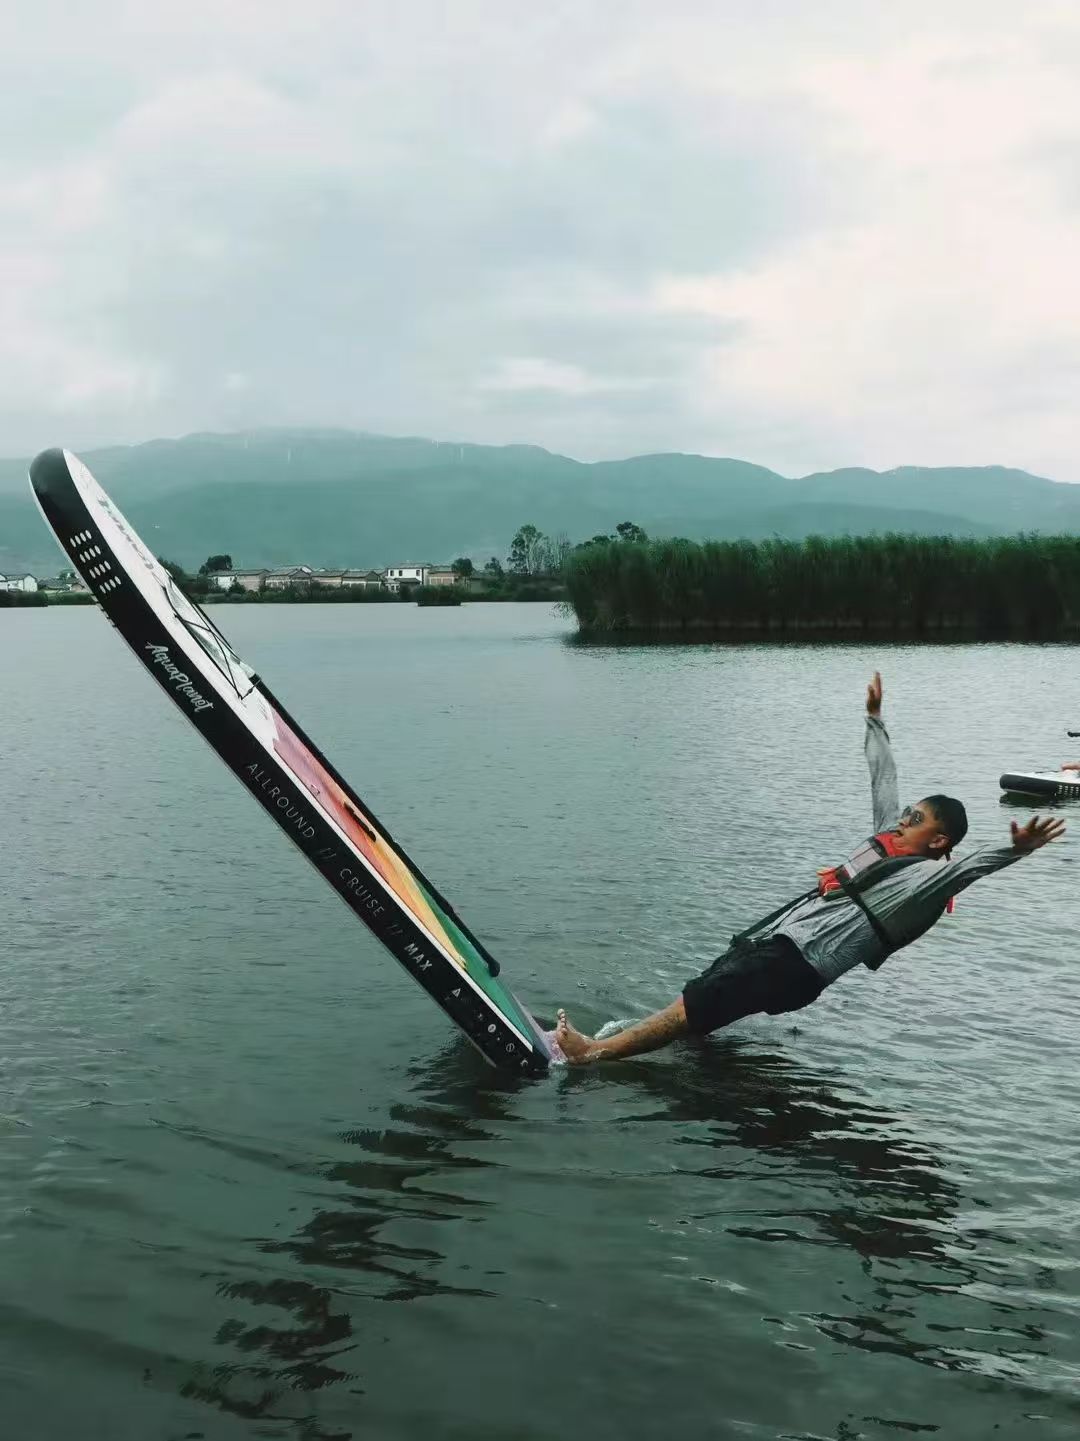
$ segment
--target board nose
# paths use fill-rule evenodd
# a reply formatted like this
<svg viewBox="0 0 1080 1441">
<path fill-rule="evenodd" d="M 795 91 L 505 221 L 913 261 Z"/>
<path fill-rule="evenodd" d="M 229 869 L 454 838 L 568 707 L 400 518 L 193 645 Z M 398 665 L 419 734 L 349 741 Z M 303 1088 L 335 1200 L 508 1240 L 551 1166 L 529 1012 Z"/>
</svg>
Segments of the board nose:
<svg viewBox="0 0 1080 1441">
<path fill-rule="evenodd" d="M 51 447 L 40 452 L 31 463 L 29 469 L 29 480 L 34 491 L 41 499 L 52 498 L 56 493 L 57 487 L 71 480 L 64 451 L 61 447 Z"/>
</svg>

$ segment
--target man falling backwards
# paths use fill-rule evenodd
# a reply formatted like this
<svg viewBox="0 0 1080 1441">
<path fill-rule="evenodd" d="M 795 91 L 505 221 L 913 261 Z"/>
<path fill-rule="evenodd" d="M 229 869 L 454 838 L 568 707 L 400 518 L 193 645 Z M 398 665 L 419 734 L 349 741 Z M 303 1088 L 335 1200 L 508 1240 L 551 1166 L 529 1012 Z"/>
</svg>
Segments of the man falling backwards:
<svg viewBox="0 0 1080 1441">
<path fill-rule="evenodd" d="M 903 810 L 899 808 L 896 769 L 882 715 L 882 681 L 876 672 L 867 692 L 865 749 L 871 778 L 874 832 L 844 864 L 819 871 L 816 887 L 735 936 L 726 952 L 684 987 L 683 994 L 667 1008 L 604 1040 L 594 1040 L 577 1031 L 560 1009 L 555 1038 L 571 1065 L 616 1060 L 658 1049 L 683 1036 L 707 1034 L 754 1013 L 776 1014 L 805 1008 L 842 975 L 860 963 L 876 971 L 888 957 L 926 933 L 949 908 L 953 897 L 976 881 L 1026 857 L 1064 834 L 1064 821 L 1035 817 L 1022 827 L 1012 822 L 1010 844 L 982 848 L 953 862 L 950 854 L 969 828 L 964 806 L 954 798 L 934 794 Z"/>
</svg>

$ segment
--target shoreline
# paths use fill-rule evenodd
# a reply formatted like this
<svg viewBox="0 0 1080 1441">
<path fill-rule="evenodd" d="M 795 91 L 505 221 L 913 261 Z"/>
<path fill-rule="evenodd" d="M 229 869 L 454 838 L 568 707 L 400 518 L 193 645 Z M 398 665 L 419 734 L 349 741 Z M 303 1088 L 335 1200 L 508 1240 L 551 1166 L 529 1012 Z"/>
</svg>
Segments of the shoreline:
<svg viewBox="0 0 1080 1441">
<path fill-rule="evenodd" d="M 189 599 L 201 606 L 318 605 L 397 607 L 410 606 L 426 609 L 450 609 L 472 604 L 559 604 L 566 601 L 565 590 L 543 593 L 507 593 L 460 595 L 448 600 L 418 599 L 415 595 L 405 598 L 390 595 L 368 596 L 364 597 L 337 593 L 311 595 L 280 592 L 267 594 L 251 593 L 236 596 L 223 593 L 218 595 L 190 595 Z M 27 593 L 0 593 L 0 610 L 90 606 L 97 604 L 95 597 L 87 591 L 65 592 L 38 591 Z"/>
<path fill-rule="evenodd" d="M 573 643 L 585 647 L 731 645 L 805 646 L 822 645 L 861 645 L 875 643 L 920 645 L 987 644 L 1080 645 L 1080 626 L 1064 627 L 1054 632 L 1033 633 L 1000 629 L 989 630 L 962 626 L 920 630 L 884 627 L 780 627 L 762 628 L 698 625 L 683 627 L 606 629 L 581 627 L 571 638 Z"/>
</svg>

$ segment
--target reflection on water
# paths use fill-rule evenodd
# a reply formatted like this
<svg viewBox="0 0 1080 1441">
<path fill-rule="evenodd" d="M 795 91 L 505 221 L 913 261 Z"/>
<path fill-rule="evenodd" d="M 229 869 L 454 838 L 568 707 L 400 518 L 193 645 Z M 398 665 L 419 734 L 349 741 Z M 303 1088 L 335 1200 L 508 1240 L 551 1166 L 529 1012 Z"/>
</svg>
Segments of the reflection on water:
<svg viewBox="0 0 1080 1441">
<path fill-rule="evenodd" d="M 959 1295 L 992 1275 L 977 1254 L 988 1240 L 1000 1247 L 1014 1243 L 1007 1233 L 959 1231 L 954 1223 L 962 1198 L 941 1155 L 912 1132 L 910 1120 L 886 1111 L 861 1090 L 780 1053 L 723 1041 L 684 1048 L 669 1065 L 635 1061 L 620 1068 L 619 1084 L 649 1108 L 635 1112 L 636 1125 L 663 1130 L 672 1173 L 712 1183 L 717 1205 L 687 1214 L 685 1223 L 719 1222 L 726 1237 L 782 1246 L 850 1249 L 870 1284 L 870 1303 L 848 1313 L 808 1313 L 823 1338 L 864 1350 L 898 1354 L 934 1367 L 962 1370 L 981 1363 L 952 1349 L 953 1333 L 968 1334 L 968 1327 L 942 1328 L 941 1340 L 927 1341 L 913 1322 L 918 1295 Z M 463 1286 L 454 1279 L 461 1226 L 483 1227 L 504 1202 L 479 1196 L 469 1182 L 480 1171 L 492 1171 L 499 1192 L 500 1150 L 524 1084 L 478 1081 L 474 1057 L 462 1046 L 453 1045 L 429 1064 L 410 1065 L 411 1100 L 390 1106 L 386 1127 L 342 1131 L 340 1141 L 361 1154 L 328 1161 L 319 1169 L 340 1199 L 334 1208 L 317 1208 L 289 1239 L 253 1239 L 254 1251 L 293 1262 L 289 1278 L 236 1277 L 216 1283 L 217 1296 L 235 1303 L 235 1316 L 220 1325 L 214 1343 L 235 1356 L 183 1390 L 245 1416 L 279 1417 L 288 1394 L 341 1385 L 362 1396 L 369 1351 L 380 1329 L 371 1303 L 497 1297 L 499 1284 Z M 987 1309 L 1002 1318 L 984 1326 L 998 1357 L 1024 1356 L 1048 1338 L 1044 1327 L 1017 1314 L 1018 1307 L 991 1301 Z M 423 1222 L 429 1245 L 403 1244 L 394 1235 L 410 1221 Z M 318 1430 L 316 1417 L 293 1413 L 305 1436 L 358 1435 Z M 799 1174 L 809 1175 L 816 1205 L 793 1205 L 791 1197 L 804 1191 Z M 763 1205 L 761 1194 L 783 1180 L 785 1201 Z M 560 1081 L 571 1092 L 592 1078 L 569 1072 Z M 312 1273 L 336 1273 L 330 1286 L 301 1279 Z"/>
<path fill-rule="evenodd" d="M 290 1239 L 251 1239 L 258 1254 L 289 1258 L 301 1276 L 317 1270 L 348 1273 L 344 1285 L 319 1286 L 298 1278 L 231 1277 L 215 1284 L 216 1297 L 240 1304 L 239 1315 L 220 1324 L 213 1343 L 238 1356 L 183 1382 L 182 1393 L 248 1418 L 284 1419 L 283 1401 L 289 1394 L 347 1383 L 352 1395 L 362 1394 L 362 1378 L 352 1368 L 370 1325 L 364 1302 L 406 1302 L 433 1296 L 482 1297 L 495 1295 L 489 1287 L 457 1285 L 440 1274 L 447 1259 L 437 1247 L 400 1244 L 389 1234 L 395 1225 L 412 1220 L 446 1226 L 463 1218 L 482 1219 L 483 1203 L 454 1182 L 474 1170 L 498 1166 L 498 1159 L 455 1154 L 455 1143 L 486 1144 L 499 1140 L 494 1127 L 506 1121 L 515 1095 L 529 1083 L 478 1072 L 476 1057 L 463 1043 L 451 1042 L 435 1063 L 407 1068 L 419 1099 L 389 1107 L 390 1126 L 380 1129 L 350 1129 L 340 1133 L 341 1144 L 363 1153 L 323 1164 L 320 1174 L 342 1200 L 335 1209 L 317 1209 Z M 320 1430 L 314 1417 L 296 1417 L 305 1439 L 335 1441 L 342 1433 Z M 278 1313 L 275 1322 L 250 1320 L 253 1311 Z"/>
</svg>

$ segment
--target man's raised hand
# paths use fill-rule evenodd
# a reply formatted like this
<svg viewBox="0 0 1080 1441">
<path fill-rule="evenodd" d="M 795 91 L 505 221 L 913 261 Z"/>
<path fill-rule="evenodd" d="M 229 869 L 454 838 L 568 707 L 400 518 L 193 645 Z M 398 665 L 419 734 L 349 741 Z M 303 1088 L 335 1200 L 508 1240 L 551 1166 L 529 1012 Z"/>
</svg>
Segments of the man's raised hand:
<svg viewBox="0 0 1080 1441">
<path fill-rule="evenodd" d="M 1023 854 L 1029 854 L 1065 834 L 1065 822 L 1057 818 L 1048 818 L 1044 820 L 1036 816 L 1021 828 L 1015 821 L 1011 823 L 1012 845 Z"/>
<path fill-rule="evenodd" d="M 880 672 L 875 671 L 873 678 L 867 689 L 866 706 L 868 714 L 875 717 L 880 715 L 883 696 L 883 687 Z"/>
</svg>

